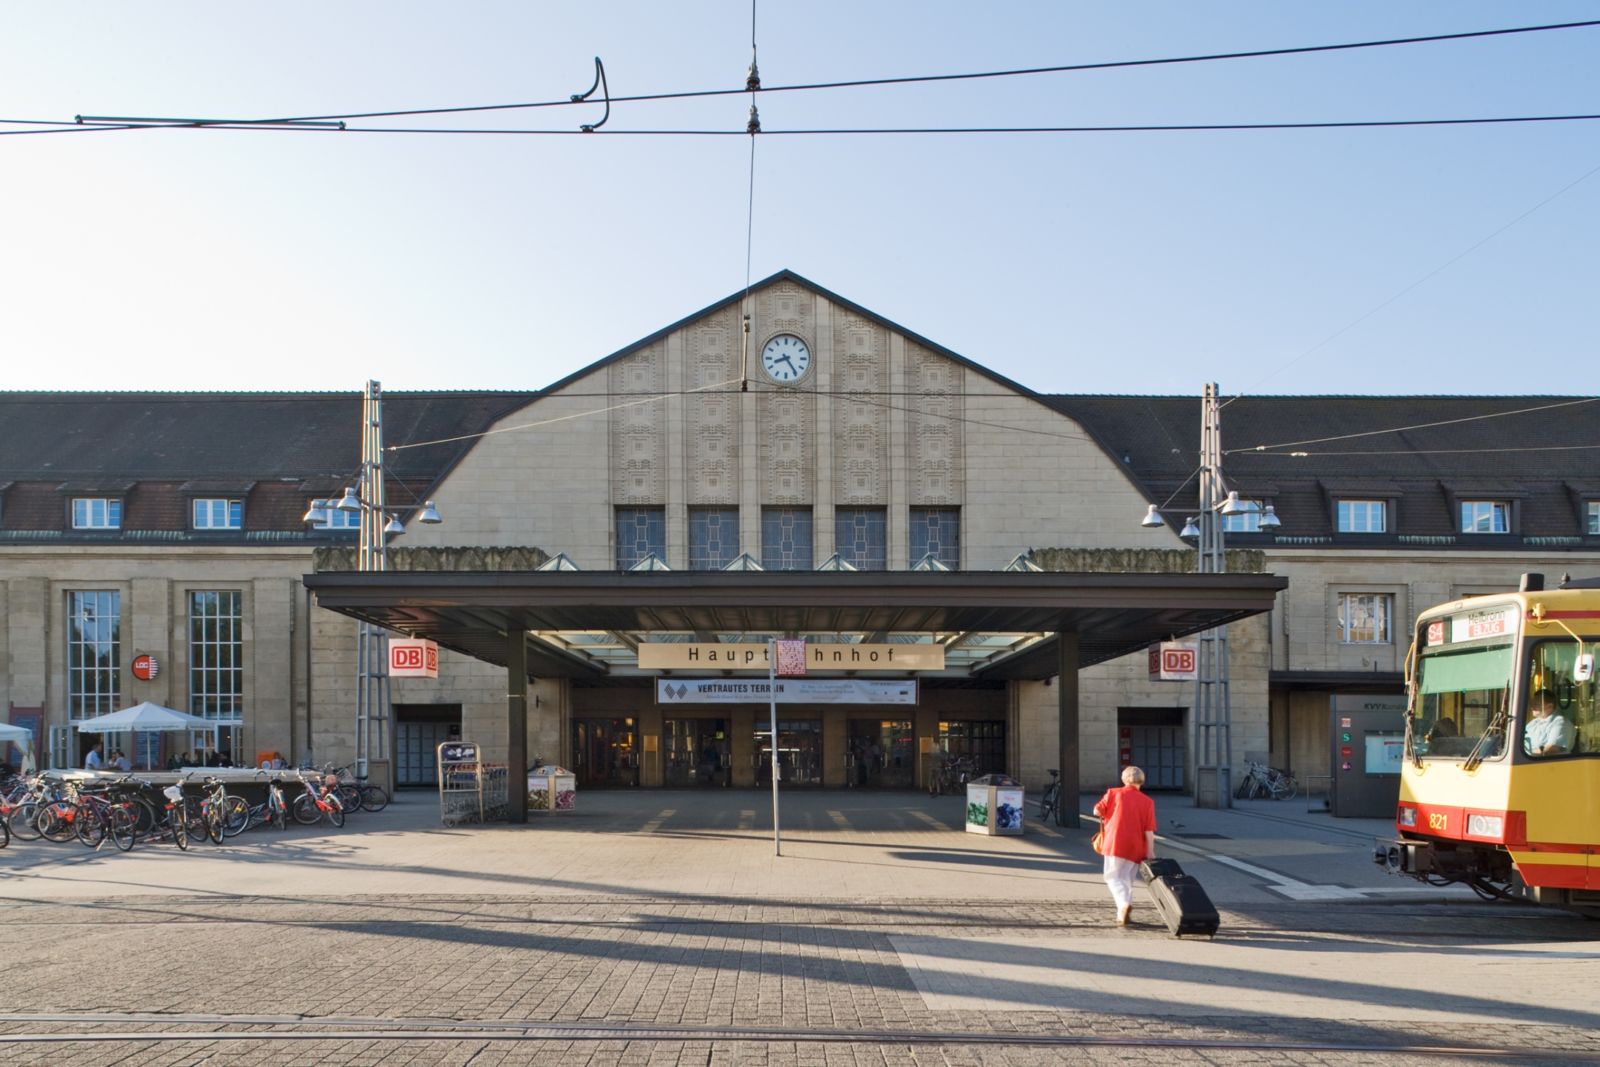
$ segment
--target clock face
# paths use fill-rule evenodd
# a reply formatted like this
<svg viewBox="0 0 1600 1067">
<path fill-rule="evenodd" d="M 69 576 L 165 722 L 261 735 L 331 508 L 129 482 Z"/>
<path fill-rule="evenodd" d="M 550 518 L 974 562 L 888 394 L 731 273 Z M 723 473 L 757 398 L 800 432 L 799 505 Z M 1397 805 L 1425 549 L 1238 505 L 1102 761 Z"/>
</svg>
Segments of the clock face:
<svg viewBox="0 0 1600 1067">
<path fill-rule="evenodd" d="M 775 382 L 786 383 L 794 382 L 804 376 L 809 368 L 811 357 L 808 346 L 801 338 L 791 334 L 778 334 L 767 342 L 762 351 L 762 363 L 768 377 Z"/>
</svg>

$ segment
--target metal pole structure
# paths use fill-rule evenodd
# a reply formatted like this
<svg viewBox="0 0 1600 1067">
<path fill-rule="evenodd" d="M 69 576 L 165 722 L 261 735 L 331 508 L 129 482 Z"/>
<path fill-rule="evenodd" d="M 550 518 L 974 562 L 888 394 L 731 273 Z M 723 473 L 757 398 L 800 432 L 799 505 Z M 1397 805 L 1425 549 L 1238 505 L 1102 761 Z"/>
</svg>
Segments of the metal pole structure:
<svg viewBox="0 0 1600 1067">
<path fill-rule="evenodd" d="M 1197 680 L 1197 713 L 1196 726 L 1198 743 L 1196 805 L 1202 807 L 1232 808 L 1231 769 L 1231 714 L 1227 626 L 1206 630 L 1200 638 Z M 1224 495 L 1221 474 L 1220 413 L 1217 384 L 1207 383 L 1203 394 L 1199 488 L 1197 572 L 1225 574 L 1226 564 L 1222 516 L 1217 512 Z M 1215 795 L 1207 796 L 1208 778 Z"/>
<path fill-rule="evenodd" d="M 379 572 L 388 570 L 384 527 L 387 521 L 383 464 L 382 393 L 380 382 L 370 379 L 365 386 L 362 411 L 361 466 L 357 486 L 360 515 L 357 570 L 363 572 Z M 367 778 L 372 760 L 387 758 L 389 699 L 385 633 L 380 627 L 360 622 L 357 633 L 356 776 Z"/>
<path fill-rule="evenodd" d="M 778 731 L 776 701 L 777 640 L 773 639 L 768 644 L 770 750 L 771 755 L 770 766 L 774 844 L 774 856 L 781 856 L 781 839 L 779 821 L 779 776 Z"/>
</svg>

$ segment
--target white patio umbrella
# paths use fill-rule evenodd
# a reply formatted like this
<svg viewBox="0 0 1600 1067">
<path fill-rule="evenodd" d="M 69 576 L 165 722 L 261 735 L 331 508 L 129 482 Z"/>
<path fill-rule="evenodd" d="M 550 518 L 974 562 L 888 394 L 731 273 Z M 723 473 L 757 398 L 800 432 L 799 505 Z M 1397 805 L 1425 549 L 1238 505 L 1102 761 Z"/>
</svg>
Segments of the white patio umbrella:
<svg viewBox="0 0 1600 1067">
<path fill-rule="evenodd" d="M 33 763 L 33 734 L 31 730 L 26 728 L 0 723 L 0 751 L 3 751 L 4 745 L 8 742 L 16 744 L 23 754 L 23 764 L 25 770 Z"/>
<path fill-rule="evenodd" d="M 77 722 L 75 726 L 79 732 L 104 733 L 193 730 L 215 731 L 216 725 L 213 721 L 146 701 L 125 709 Z"/>
</svg>

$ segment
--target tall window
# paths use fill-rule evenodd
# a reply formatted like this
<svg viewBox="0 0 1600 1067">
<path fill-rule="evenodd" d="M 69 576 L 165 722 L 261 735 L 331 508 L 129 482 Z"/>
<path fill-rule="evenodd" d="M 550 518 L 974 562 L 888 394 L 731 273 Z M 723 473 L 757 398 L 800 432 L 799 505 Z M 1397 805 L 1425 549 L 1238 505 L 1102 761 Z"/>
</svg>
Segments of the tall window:
<svg viewBox="0 0 1600 1067">
<path fill-rule="evenodd" d="M 116 711 L 120 702 L 120 593 L 115 591 L 72 591 L 67 594 L 67 697 L 69 719 L 83 719 Z"/>
<path fill-rule="evenodd" d="M 626 570 L 653 553 L 664 561 L 666 557 L 666 530 L 665 509 L 661 507 L 637 507 L 616 509 L 616 537 L 617 569 Z"/>
<path fill-rule="evenodd" d="M 690 508 L 688 513 L 689 533 L 689 568 L 706 570 L 721 569 L 739 555 L 739 514 L 737 508 Z"/>
<path fill-rule="evenodd" d="M 1341 639 L 1344 643 L 1363 644 L 1388 643 L 1391 639 L 1393 595 L 1376 593 L 1345 593 L 1340 595 L 1340 613 Z"/>
<path fill-rule="evenodd" d="M 1587 501 L 1586 506 L 1586 530 L 1589 535 L 1600 535 L 1600 501 Z"/>
<path fill-rule="evenodd" d="M 838 508 L 835 512 L 835 548 L 842 559 L 861 571 L 881 571 L 886 569 L 887 553 L 887 514 L 884 508 Z"/>
<path fill-rule="evenodd" d="M 1385 501 L 1360 500 L 1340 500 L 1337 504 L 1337 528 L 1339 533 L 1386 533 L 1386 505 Z"/>
<path fill-rule="evenodd" d="M 1509 506 L 1503 501 L 1462 501 L 1460 505 L 1461 533 L 1498 534 L 1509 532 Z"/>
<path fill-rule="evenodd" d="M 242 628 L 241 595 L 239 591 L 192 591 L 189 596 L 189 645 L 190 713 L 210 719 L 237 720 L 242 717 Z"/>
<path fill-rule="evenodd" d="M 938 507 L 911 507 L 910 512 L 910 560 L 913 565 L 931 553 L 940 562 L 953 569 L 960 569 L 959 509 Z"/>
<path fill-rule="evenodd" d="M 120 529 L 122 516 L 122 503 L 121 499 L 95 498 L 73 498 L 72 503 L 72 524 L 74 529 Z"/>
<path fill-rule="evenodd" d="M 242 501 L 217 498 L 197 498 L 192 501 L 192 525 L 195 530 L 215 529 L 236 530 L 242 528 Z"/>
<path fill-rule="evenodd" d="M 810 570 L 813 565 L 813 543 L 812 512 L 810 508 L 792 507 L 767 507 L 762 510 L 762 566 L 768 570 Z"/>
</svg>

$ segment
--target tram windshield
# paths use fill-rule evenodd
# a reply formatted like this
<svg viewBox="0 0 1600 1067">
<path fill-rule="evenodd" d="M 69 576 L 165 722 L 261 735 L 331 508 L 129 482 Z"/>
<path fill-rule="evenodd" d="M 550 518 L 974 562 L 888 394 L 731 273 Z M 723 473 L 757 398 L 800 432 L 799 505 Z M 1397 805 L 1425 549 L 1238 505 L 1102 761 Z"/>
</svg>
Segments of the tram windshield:
<svg viewBox="0 0 1600 1067">
<path fill-rule="evenodd" d="M 1600 652 L 1600 643 L 1586 640 L 1580 650 L 1578 642 L 1571 639 L 1543 640 L 1532 646 L 1529 658 L 1528 707 L 1520 731 L 1522 749 L 1527 755 L 1540 759 L 1594 753 L 1600 740 L 1600 709 L 1597 705 L 1596 678 L 1576 681 L 1575 664 L 1580 653 L 1593 657 Z"/>
<path fill-rule="evenodd" d="M 1425 654 L 1421 657 L 1411 734 L 1414 755 L 1420 758 L 1466 758 L 1476 751 L 1478 759 L 1493 759 L 1502 755 L 1506 749 L 1507 704 L 1513 666 L 1513 647 L 1506 645 L 1476 647 Z"/>
</svg>

